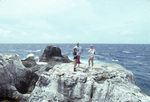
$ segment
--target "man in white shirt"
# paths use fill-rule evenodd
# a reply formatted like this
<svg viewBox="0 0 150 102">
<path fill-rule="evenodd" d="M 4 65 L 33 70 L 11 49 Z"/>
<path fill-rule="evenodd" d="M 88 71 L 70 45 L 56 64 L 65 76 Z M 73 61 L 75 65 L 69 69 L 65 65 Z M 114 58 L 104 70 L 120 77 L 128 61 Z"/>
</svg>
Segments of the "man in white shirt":
<svg viewBox="0 0 150 102">
<path fill-rule="evenodd" d="M 77 62 L 79 68 L 80 66 L 80 55 L 82 54 L 83 50 L 81 46 L 80 47 L 78 42 L 77 45 L 78 46 L 73 47 L 77 49 L 77 53 L 78 57 L 77 55 Z"/>
</svg>

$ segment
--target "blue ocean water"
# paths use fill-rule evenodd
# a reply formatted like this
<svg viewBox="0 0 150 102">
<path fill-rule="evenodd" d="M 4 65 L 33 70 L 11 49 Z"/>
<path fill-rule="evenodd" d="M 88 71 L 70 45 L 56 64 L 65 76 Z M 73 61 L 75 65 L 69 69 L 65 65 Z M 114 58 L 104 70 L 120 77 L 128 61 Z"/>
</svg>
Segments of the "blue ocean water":
<svg viewBox="0 0 150 102">
<path fill-rule="evenodd" d="M 121 65 L 127 69 L 128 70 L 132 71 L 132 72 L 134 75 L 136 81 L 136 85 L 141 88 L 142 91 L 146 94 L 150 96 L 150 44 L 93 44 L 93 46 L 96 51 L 95 60 L 94 58 L 94 63 L 104 62 L 109 63 L 116 63 Z M 19 55 L 21 59 L 25 59 L 27 55 L 31 53 L 35 55 L 35 56 L 39 56 L 42 55 L 43 52 L 47 45 L 55 45 L 60 47 L 63 55 L 65 55 L 69 56 L 70 59 L 73 60 L 72 49 L 76 44 L 0 44 L 0 53 L 8 53 L 17 54 Z M 83 47 L 84 51 L 82 55 L 81 56 L 81 62 L 84 63 L 88 63 L 88 60 L 89 54 L 87 54 L 87 50 L 90 46 L 90 44 L 79 44 Z"/>
</svg>

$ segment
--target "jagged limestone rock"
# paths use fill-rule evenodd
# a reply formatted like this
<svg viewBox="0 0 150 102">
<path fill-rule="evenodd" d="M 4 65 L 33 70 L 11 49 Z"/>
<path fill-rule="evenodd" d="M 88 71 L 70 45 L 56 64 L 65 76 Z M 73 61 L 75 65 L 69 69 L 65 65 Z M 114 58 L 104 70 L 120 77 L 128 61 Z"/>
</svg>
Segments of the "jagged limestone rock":
<svg viewBox="0 0 150 102">
<path fill-rule="evenodd" d="M 12 54 L 0 54 L 0 79 L 1 77 L 0 84 L 0 97 L 7 98 L 26 98 L 29 96 L 27 95 L 22 94 L 25 93 L 29 91 L 32 91 L 34 88 L 36 82 L 38 78 L 38 76 L 29 69 L 26 69 L 23 65 L 18 55 Z"/>
<path fill-rule="evenodd" d="M 77 72 L 73 72 L 73 63 L 68 63 L 70 64 L 63 64 L 54 66 L 54 68 L 50 70 L 48 71 L 50 72 L 44 72 L 41 76 L 36 84 L 35 88 L 31 94 L 27 102 L 150 102 L 150 97 L 146 95 L 142 94 L 141 90 L 135 84 L 135 82 L 134 77 L 132 73 L 121 66 L 117 64 L 111 64 L 103 63 L 97 64 L 92 68 L 88 68 L 86 64 L 81 64 L 81 68 L 77 68 Z"/>
</svg>

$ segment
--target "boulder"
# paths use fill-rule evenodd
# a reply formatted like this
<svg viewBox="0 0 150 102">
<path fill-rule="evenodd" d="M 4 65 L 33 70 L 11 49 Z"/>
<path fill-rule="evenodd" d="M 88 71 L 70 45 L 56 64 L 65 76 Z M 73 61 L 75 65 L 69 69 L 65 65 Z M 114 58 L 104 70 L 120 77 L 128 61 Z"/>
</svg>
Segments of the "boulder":
<svg viewBox="0 0 150 102">
<path fill-rule="evenodd" d="M 51 69 L 47 72 L 42 73 L 36 84 L 35 88 L 31 94 L 27 102 L 150 102 L 150 97 L 141 92 L 140 88 L 138 88 L 135 84 L 134 76 L 133 76 L 132 72 L 128 71 L 120 65 L 116 64 L 101 63 L 94 65 L 94 68 L 90 68 L 86 66 L 88 65 L 82 64 L 81 63 L 80 68 L 77 68 L 77 72 L 73 72 L 73 63 L 64 63 L 59 65 L 55 65 L 53 69 Z"/>
<path fill-rule="evenodd" d="M 61 49 L 59 47 L 55 46 L 47 46 L 46 49 L 45 49 L 43 54 L 39 57 L 39 61 L 42 62 L 59 62 L 68 63 L 72 61 L 67 57 L 69 56 L 65 56 L 61 55 Z"/>
<path fill-rule="evenodd" d="M 34 55 L 33 57 L 29 57 L 24 60 L 21 60 L 24 66 L 28 68 L 30 68 L 36 66 L 37 64 L 35 60 Z"/>
<path fill-rule="evenodd" d="M 1 76 L 0 85 L 0 97 L 3 98 L 27 98 L 28 96 L 27 94 L 23 94 L 25 93 L 33 90 L 35 86 L 36 81 L 38 80 L 38 76 L 29 69 L 25 68 L 22 63 L 18 55 L 12 54 L 0 54 L 0 78 Z"/>
<path fill-rule="evenodd" d="M 43 54 L 42 55 L 41 57 L 40 55 L 40 62 L 49 62 L 49 61 L 53 56 L 62 57 L 60 48 L 56 46 L 47 46 L 46 49 L 45 49 Z"/>
</svg>

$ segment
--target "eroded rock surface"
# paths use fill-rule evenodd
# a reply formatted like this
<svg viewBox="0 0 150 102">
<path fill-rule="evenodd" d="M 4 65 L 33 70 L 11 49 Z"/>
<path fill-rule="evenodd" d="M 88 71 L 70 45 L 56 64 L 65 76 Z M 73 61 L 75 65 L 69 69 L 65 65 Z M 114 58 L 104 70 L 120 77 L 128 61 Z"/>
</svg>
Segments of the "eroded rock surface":
<svg viewBox="0 0 150 102">
<path fill-rule="evenodd" d="M 25 68 L 22 63 L 18 55 L 10 54 L 0 54 L 0 79 L 1 77 L 0 84 L 0 97 L 7 98 L 27 98 L 29 95 L 22 94 L 28 92 L 33 90 L 36 82 L 38 80 L 38 76 L 29 69 Z"/>
<path fill-rule="evenodd" d="M 81 68 L 77 68 L 77 72 L 73 72 L 73 63 L 68 63 L 70 64 L 62 64 L 54 66 L 54 68 L 48 71 L 43 73 L 36 84 L 35 88 L 31 94 L 28 100 L 28 102 L 150 102 L 150 97 L 142 93 L 140 89 L 135 84 L 135 82 L 134 77 L 132 73 L 121 66 L 117 64 L 108 64 L 104 63 L 96 64 L 92 70 L 92 68 L 88 68 L 86 64 L 81 64 Z"/>
<path fill-rule="evenodd" d="M 30 68 L 36 66 L 37 64 L 35 60 L 34 56 L 31 56 L 27 58 L 24 60 L 22 60 L 23 65 L 28 68 Z"/>
</svg>

